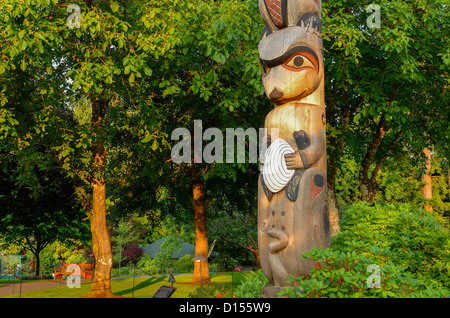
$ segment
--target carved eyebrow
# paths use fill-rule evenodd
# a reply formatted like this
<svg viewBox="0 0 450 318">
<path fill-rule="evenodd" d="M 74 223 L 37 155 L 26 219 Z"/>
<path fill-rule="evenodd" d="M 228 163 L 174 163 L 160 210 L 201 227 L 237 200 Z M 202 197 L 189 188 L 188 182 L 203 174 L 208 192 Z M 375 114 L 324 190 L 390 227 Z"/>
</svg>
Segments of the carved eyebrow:
<svg viewBox="0 0 450 318">
<path fill-rule="evenodd" d="M 310 48 L 306 46 L 294 46 L 278 57 L 270 60 L 267 60 L 260 58 L 261 63 L 267 66 L 268 67 L 274 67 L 280 65 L 286 61 L 288 59 L 294 55 L 301 52 L 308 53 L 315 59 L 316 65 L 320 65 L 319 63 L 319 59 L 316 53 Z"/>
</svg>

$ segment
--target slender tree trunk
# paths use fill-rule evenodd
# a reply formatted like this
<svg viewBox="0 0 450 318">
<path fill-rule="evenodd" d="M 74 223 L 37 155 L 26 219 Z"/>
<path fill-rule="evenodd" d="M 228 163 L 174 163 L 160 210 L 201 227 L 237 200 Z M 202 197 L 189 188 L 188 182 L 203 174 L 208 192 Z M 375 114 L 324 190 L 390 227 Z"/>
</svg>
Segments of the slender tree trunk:
<svg viewBox="0 0 450 318">
<path fill-rule="evenodd" d="M 334 172 L 330 175 L 331 174 L 327 175 L 328 199 L 329 216 L 330 226 L 330 236 L 336 236 L 341 229 L 339 223 L 340 215 L 339 206 L 335 190 L 335 183 L 336 179 L 337 167 L 332 167 L 330 170 Z"/>
<path fill-rule="evenodd" d="M 424 199 L 428 199 L 426 200 L 432 199 L 432 188 L 431 169 L 431 152 L 429 148 L 425 148 L 423 151 L 426 157 L 425 170 L 422 175 L 422 179 L 425 183 L 422 188 L 422 192 Z M 428 211 L 432 211 L 433 209 L 431 205 L 427 203 L 423 207 Z"/>
<path fill-rule="evenodd" d="M 362 198 L 362 200 L 373 203 L 377 191 L 379 187 L 373 177 L 369 177 L 369 170 L 372 162 L 385 136 L 387 129 L 387 122 L 384 115 L 381 115 L 380 121 L 379 121 L 376 133 L 366 153 L 360 168 L 359 175 L 360 190 Z"/>
<path fill-rule="evenodd" d="M 103 122 L 108 104 L 108 100 L 94 99 L 91 98 L 92 108 L 92 123 L 94 142 L 92 151 L 95 163 L 94 175 L 92 183 L 93 197 L 91 221 L 92 243 L 93 251 L 95 258 L 95 269 L 94 280 L 89 297 L 113 297 L 110 284 L 111 275 L 112 257 L 111 244 L 110 237 L 106 222 L 106 189 L 104 175 L 106 160 L 106 154 L 103 143 L 104 134 L 103 129 Z"/>
<path fill-rule="evenodd" d="M 33 254 L 35 258 L 35 276 L 38 277 L 39 277 L 40 273 L 40 251 L 37 251 Z"/>
<path fill-rule="evenodd" d="M 208 264 L 207 258 L 208 254 L 208 242 L 206 221 L 205 206 L 204 187 L 199 164 L 195 163 L 192 163 L 191 170 L 191 178 L 193 190 L 193 203 L 195 216 L 196 236 L 196 242 L 195 255 L 200 254 L 207 260 L 203 261 L 195 261 L 194 268 L 193 283 L 200 283 L 204 284 L 210 280 Z"/>
</svg>

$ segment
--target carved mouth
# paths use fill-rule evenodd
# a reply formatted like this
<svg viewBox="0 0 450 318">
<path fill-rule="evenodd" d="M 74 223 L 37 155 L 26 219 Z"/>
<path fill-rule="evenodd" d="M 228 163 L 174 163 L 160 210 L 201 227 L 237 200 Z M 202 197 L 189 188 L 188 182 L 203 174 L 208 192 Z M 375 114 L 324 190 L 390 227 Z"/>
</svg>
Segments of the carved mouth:
<svg viewBox="0 0 450 318">
<path fill-rule="evenodd" d="M 272 101 L 278 106 L 289 102 L 299 100 L 309 95 L 310 95 L 310 91 L 307 87 L 302 93 L 291 98 L 274 100 L 274 99 L 271 98 Z M 272 94 L 273 90 L 271 93 Z M 270 95 L 269 96 L 270 98 Z"/>
</svg>

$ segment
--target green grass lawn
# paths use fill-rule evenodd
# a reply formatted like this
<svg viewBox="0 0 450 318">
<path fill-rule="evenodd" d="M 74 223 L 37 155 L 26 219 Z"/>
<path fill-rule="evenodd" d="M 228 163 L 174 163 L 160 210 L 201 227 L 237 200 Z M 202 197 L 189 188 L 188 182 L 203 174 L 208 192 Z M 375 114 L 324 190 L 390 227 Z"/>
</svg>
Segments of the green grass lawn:
<svg viewBox="0 0 450 318">
<path fill-rule="evenodd" d="M 119 278 L 111 280 L 111 288 L 113 293 L 118 296 L 133 298 L 151 298 L 162 285 L 172 285 L 168 281 L 168 276 L 157 276 L 153 277 L 135 277 L 133 286 L 133 278 Z M 21 298 L 77 298 L 85 296 L 90 292 L 92 282 L 81 282 L 81 288 L 70 288 L 65 284 L 59 287 L 29 292 L 21 294 Z M 228 290 L 223 297 L 228 298 L 232 298 L 232 287 L 234 292 L 234 290 L 249 273 L 223 273 L 211 275 L 211 282 L 214 283 L 224 282 L 229 286 Z M 174 276 L 176 281 L 173 285 L 176 289 L 171 298 L 188 298 L 190 293 L 200 286 L 190 284 L 192 280 L 192 275 L 186 274 Z M 19 298 L 19 294 L 8 296 L 6 298 Z"/>
</svg>

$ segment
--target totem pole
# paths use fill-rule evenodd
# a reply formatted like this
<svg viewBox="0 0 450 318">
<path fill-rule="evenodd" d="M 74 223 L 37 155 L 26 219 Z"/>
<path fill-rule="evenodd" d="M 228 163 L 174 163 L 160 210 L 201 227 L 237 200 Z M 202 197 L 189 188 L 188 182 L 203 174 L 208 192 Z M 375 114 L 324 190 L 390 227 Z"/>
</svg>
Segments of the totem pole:
<svg viewBox="0 0 450 318">
<path fill-rule="evenodd" d="M 326 121 L 325 116 L 323 47 L 321 35 L 321 0 L 259 0 L 260 13 L 265 25 L 258 48 L 263 74 L 262 80 L 267 97 L 275 104 L 273 109 L 266 117 L 265 121 L 267 148 L 260 158 L 260 177 L 258 183 L 258 240 L 260 259 L 263 272 L 270 282 L 262 291 L 262 297 L 273 297 L 277 291 L 289 285 L 289 276 L 307 276 L 312 267 L 311 261 L 301 258 L 304 252 L 311 251 L 313 247 L 326 248 L 330 242 L 329 216 L 327 202 L 326 157 Z"/>
</svg>

